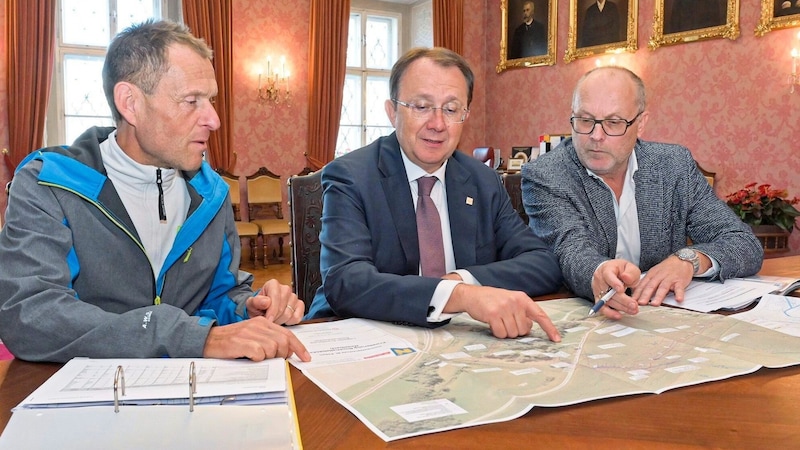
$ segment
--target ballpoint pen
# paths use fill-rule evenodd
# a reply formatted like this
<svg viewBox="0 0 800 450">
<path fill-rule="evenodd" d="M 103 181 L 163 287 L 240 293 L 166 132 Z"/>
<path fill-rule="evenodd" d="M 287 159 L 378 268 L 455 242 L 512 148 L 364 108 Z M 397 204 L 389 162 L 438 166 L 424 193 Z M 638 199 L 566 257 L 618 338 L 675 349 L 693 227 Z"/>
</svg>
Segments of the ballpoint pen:
<svg viewBox="0 0 800 450">
<path fill-rule="evenodd" d="M 592 317 L 603 308 L 608 301 L 615 295 L 617 291 L 613 288 L 609 288 L 609 289 L 606 293 L 602 295 L 598 302 L 594 304 L 594 305 L 590 310 L 587 317 Z M 646 272 L 640 274 L 640 280 L 645 276 Z"/>
<path fill-rule="evenodd" d="M 598 302 L 594 304 L 594 306 L 589 310 L 588 317 L 594 316 L 606 303 L 608 301 L 616 294 L 616 289 L 611 288 L 603 295 L 602 295 Z"/>
</svg>

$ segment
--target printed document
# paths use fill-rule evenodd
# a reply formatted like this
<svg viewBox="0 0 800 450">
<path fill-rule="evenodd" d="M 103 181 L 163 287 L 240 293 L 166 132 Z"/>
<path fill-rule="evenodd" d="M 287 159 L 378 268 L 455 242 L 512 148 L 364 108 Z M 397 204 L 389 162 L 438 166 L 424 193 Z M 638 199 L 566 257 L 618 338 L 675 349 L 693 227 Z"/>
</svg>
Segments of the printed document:
<svg viewBox="0 0 800 450">
<path fill-rule="evenodd" d="M 664 300 L 663 304 L 705 313 L 721 310 L 736 310 L 748 306 L 764 295 L 777 289 L 773 284 L 742 279 L 729 279 L 722 283 L 711 281 L 693 281 L 687 286 L 683 303 L 675 299 L 674 293 L 670 293 Z"/>
<path fill-rule="evenodd" d="M 763 296 L 758 305 L 752 310 L 729 316 L 731 317 L 780 332 L 788 335 L 800 337 L 800 298 L 768 294 Z"/>
<path fill-rule="evenodd" d="M 196 385 L 195 400 L 196 404 L 209 403 L 234 403 L 238 400 L 261 403 L 286 403 L 287 379 L 285 361 L 279 358 L 256 362 L 241 360 L 224 360 L 196 358 L 106 359 L 75 358 L 70 361 L 23 401 L 17 408 L 69 407 L 113 404 L 115 379 L 118 366 L 123 368 L 125 394 L 119 393 L 119 401 L 125 404 L 188 404 L 190 364 L 194 362 Z"/>
<path fill-rule="evenodd" d="M 293 332 L 313 356 L 311 362 L 302 362 L 295 357 L 291 360 L 292 364 L 302 370 L 309 368 L 383 358 L 390 358 L 412 353 L 417 351 L 408 341 L 387 332 L 371 324 L 363 319 L 352 318 L 343 320 L 302 325 L 292 327 Z"/>
</svg>

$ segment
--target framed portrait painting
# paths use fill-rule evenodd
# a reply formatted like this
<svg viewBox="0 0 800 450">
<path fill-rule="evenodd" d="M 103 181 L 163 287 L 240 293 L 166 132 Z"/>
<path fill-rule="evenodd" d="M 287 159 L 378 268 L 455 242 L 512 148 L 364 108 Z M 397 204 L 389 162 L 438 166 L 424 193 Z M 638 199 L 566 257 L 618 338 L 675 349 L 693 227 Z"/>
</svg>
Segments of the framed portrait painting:
<svg viewBox="0 0 800 450">
<path fill-rule="evenodd" d="M 654 33 L 647 45 L 652 51 L 662 45 L 670 45 L 716 38 L 738 39 L 740 33 L 739 24 L 739 0 L 656 0 L 656 7 L 653 28 Z"/>
<path fill-rule="evenodd" d="M 800 26 L 800 0 L 761 0 L 761 18 L 755 30 L 755 36 L 762 36 L 772 30 L 776 29 Z"/>
<path fill-rule="evenodd" d="M 570 0 L 570 18 L 569 23 L 568 46 L 563 60 L 568 63 L 578 58 L 596 55 L 604 52 L 621 50 L 634 52 L 637 48 L 637 32 L 638 0 Z"/>
<path fill-rule="evenodd" d="M 501 0 L 501 28 L 500 61 L 496 68 L 498 73 L 509 68 L 551 65 L 555 64 L 555 57 L 557 26 L 557 0 Z"/>
</svg>

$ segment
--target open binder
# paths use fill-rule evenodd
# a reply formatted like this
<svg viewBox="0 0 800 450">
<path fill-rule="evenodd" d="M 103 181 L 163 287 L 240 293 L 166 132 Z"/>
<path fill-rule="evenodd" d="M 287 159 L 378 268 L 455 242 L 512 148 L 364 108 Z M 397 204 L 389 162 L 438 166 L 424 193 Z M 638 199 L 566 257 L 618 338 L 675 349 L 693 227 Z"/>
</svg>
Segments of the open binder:
<svg viewBox="0 0 800 450">
<path fill-rule="evenodd" d="M 90 359 L 79 358 L 70 361 L 15 408 L 12 416 L 0 439 L 0 449 L 37 448 L 180 448 L 298 449 L 302 447 L 287 362 L 279 358 L 262 362 L 198 359 Z"/>
</svg>

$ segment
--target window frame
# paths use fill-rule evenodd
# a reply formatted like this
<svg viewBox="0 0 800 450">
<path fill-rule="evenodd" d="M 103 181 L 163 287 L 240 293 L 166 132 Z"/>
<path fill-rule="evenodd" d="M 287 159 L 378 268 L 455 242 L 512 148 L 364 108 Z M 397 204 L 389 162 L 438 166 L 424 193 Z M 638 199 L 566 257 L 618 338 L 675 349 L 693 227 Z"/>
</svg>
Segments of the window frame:
<svg viewBox="0 0 800 450">
<path fill-rule="evenodd" d="M 55 23 L 56 31 L 56 38 L 52 79 L 46 118 L 44 142 L 48 146 L 68 144 L 66 134 L 66 117 L 64 67 L 66 59 L 71 56 L 105 58 L 107 47 L 87 45 L 68 44 L 63 42 L 62 15 L 63 0 L 58 0 Z M 151 0 L 158 9 L 160 18 L 168 18 L 175 21 L 183 22 L 181 0 Z M 109 12 L 109 41 L 121 30 L 117 30 L 117 4 L 123 0 L 107 0 Z"/>
<path fill-rule="evenodd" d="M 337 144 L 341 136 L 342 127 L 360 126 L 360 143 L 352 149 L 363 147 L 368 144 L 369 128 L 376 128 L 380 125 L 368 124 L 367 119 L 368 114 L 367 107 L 367 85 L 370 78 L 385 78 L 388 84 L 391 71 L 391 67 L 403 52 L 404 25 L 407 21 L 404 13 L 395 11 L 370 8 L 351 7 L 350 15 L 361 14 L 361 34 L 360 38 L 361 44 L 360 67 L 346 66 L 345 76 L 356 77 L 360 78 L 361 95 L 360 110 L 361 124 L 346 124 L 342 122 L 343 114 L 340 118 L 339 129 L 337 133 Z M 392 20 L 396 23 L 394 32 L 395 36 L 394 49 L 395 57 L 388 69 L 376 69 L 367 67 L 367 57 L 366 36 L 367 24 L 370 17 L 384 18 Z M 334 157 L 341 156 L 346 153 L 339 153 L 338 144 Z"/>
</svg>

